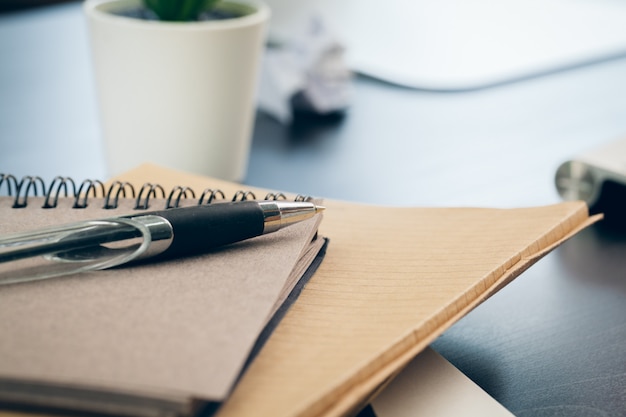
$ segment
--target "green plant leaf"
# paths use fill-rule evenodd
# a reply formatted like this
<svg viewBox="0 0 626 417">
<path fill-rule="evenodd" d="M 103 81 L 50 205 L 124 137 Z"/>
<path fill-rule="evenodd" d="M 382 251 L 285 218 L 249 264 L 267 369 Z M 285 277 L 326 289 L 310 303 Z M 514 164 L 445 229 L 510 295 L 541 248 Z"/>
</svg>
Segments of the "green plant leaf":
<svg viewBox="0 0 626 417">
<path fill-rule="evenodd" d="M 205 1 L 204 10 L 212 10 L 217 4 L 221 0 L 203 0 Z"/>
<path fill-rule="evenodd" d="M 159 19 L 165 21 L 188 21 L 197 20 L 200 14 L 205 11 L 210 10 L 215 7 L 219 0 L 144 0 L 144 5 L 156 14 Z"/>
</svg>

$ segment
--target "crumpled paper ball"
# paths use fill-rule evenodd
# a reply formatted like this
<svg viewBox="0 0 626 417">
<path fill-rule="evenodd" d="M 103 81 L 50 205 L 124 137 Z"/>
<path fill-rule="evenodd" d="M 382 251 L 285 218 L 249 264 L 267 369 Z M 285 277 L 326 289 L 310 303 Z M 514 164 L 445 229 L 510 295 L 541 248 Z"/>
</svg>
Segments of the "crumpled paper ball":
<svg viewBox="0 0 626 417">
<path fill-rule="evenodd" d="M 352 82 L 352 73 L 347 65 L 345 57 L 345 48 L 327 28 L 320 17 L 312 17 L 303 33 L 278 45 L 270 45 L 266 50 L 263 58 L 258 100 L 259 109 L 273 116 L 281 122 L 287 124 L 291 123 L 295 112 L 304 112 L 322 115 L 342 112 L 348 107 L 351 96 Z"/>
</svg>

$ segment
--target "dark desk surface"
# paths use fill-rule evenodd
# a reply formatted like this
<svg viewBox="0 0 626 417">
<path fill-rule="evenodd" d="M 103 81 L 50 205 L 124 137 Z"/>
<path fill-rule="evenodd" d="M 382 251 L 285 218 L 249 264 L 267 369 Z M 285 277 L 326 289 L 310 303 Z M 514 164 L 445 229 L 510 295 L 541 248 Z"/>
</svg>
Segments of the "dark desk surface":
<svg viewBox="0 0 626 417">
<path fill-rule="evenodd" d="M 355 79 L 353 105 L 343 118 L 304 121 L 293 127 L 283 126 L 267 116 L 258 114 L 246 184 L 338 199 L 393 205 L 513 207 L 548 204 L 559 201 L 551 178 L 560 162 L 589 148 L 626 135 L 626 60 L 618 60 L 496 88 L 466 93 L 434 93 L 406 89 L 363 77 Z M 626 235 L 595 226 L 581 233 L 545 258 L 450 329 L 433 346 L 517 416 L 626 416 Z M 0 171 L 22 175 L 36 173 L 48 178 L 61 174 L 82 178 L 106 177 L 89 63 L 85 29 L 79 5 L 69 4 L 0 17 Z"/>
</svg>

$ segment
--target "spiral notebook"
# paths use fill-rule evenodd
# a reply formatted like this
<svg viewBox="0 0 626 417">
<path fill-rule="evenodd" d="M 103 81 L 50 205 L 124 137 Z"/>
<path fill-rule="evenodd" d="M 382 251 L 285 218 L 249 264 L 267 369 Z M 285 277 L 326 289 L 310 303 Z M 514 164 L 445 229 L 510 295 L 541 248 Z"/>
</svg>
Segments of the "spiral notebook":
<svg viewBox="0 0 626 417">
<path fill-rule="evenodd" d="M 549 206 L 512 209 L 391 207 L 366 205 L 325 199 L 324 219 L 318 232 L 330 240 L 324 260 L 236 384 L 226 400 L 217 411 L 217 416 L 338 416 L 352 414 L 365 405 L 380 388 L 414 357 L 450 326 L 565 240 L 599 219 L 588 215 L 587 206 L 581 202 L 567 202 Z M 224 190 L 233 185 L 153 165 L 143 165 L 119 178 L 137 185 L 156 180 L 167 189 L 182 184 L 201 190 L 208 182 Z M 181 387 L 179 394 L 196 400 L 204 398 Z M 189 376 L 179 373 L 171 384 L 183 383 Z M 154 328 L 153 340 L 161 340 L 165 334 Z M 33 305 L 25 294 L 20 300 L 25 306 Z M 56 397 L 52 392 L 47 401 L 53 402 Z M 158 376 L 161 371 L 158 366 L 152 371 Z M 11 329 L 19 335 L 20 326 Z M 31 369 L 40 365 L 34 361 Z"/>
<path fill-rule="evenodd" d="M 17 284 L 0 285 L 0 404 L 10 408 L 94 412 L 115 415 L 186 415 L 210 411 L 226 398 L 250 357 L 256 353 L 321 260 L 325 240 L 315 235 L 322 216 L 316 217 L 273 233 L 218 249 L 203 255 Z M 98 181 L 75 182 L 68 178 L 57 178 L 48 185 L 36 177 L 17 178 L 0 176 L 0 191 L 11 196 L 0 197 L 0 233 L 18 232 L 45 226 L 192 204 L 216 204 L 223 199 L 288 199 L 284 194 L 256 195 L 249 191 L 235 191 L 235 185 L 197 190 L 182 186 L 167 189 L 153 182 L 139 187 L 120 181 L 105 185 Z M 11 271 L 0 264 L 0 278 Z M 208 179 L 201 187 L 212 187 Z"/>
</svg>

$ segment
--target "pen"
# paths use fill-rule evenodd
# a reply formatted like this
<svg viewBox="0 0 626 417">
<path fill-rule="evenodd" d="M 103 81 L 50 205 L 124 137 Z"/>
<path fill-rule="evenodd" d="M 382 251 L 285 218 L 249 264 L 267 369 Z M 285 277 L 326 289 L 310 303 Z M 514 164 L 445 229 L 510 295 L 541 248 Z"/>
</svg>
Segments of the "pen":
<svg viewBox="0 0 626 417">
<path fill-rule="evenodd" d="M 81 222 L 0 237 L 0 284 L 12 283 L 47 278 L 90 270 L 103 269 L 146 258 L 155 259 L 183 256 L 205 252 L 214 248 L 276 231 L 287 226 L 311 218 L 325 208 L 310 202 L 266 201 L 244 201 L 176 208 Z"/>
</svg>

